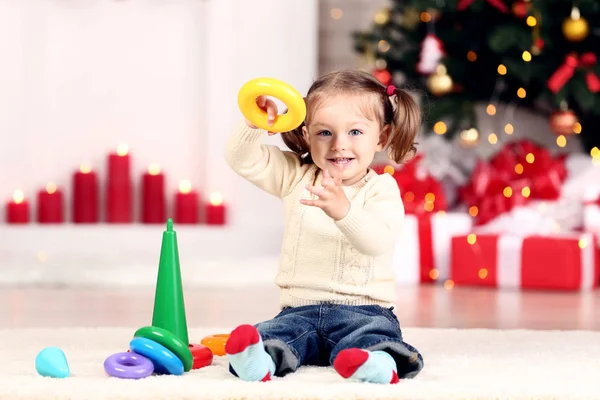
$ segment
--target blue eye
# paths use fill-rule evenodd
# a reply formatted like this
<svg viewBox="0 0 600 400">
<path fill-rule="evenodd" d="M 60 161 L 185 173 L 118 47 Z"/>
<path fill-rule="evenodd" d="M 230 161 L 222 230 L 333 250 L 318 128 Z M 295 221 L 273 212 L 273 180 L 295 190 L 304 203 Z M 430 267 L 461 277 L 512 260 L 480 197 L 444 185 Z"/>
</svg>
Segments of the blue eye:
<svg viewBox="0 0 600 400">
<path fill-rule="evenodd" d="M 331 132 L 326 130 L 322 131 L 321 131 L 316 135 L 323 136 L 331 136 Z"/>
<path fill-rule="evenodd" d="M 357 136 L 362 134 L 362 132 L 356 129 L 351 129 L 353 130 L 350 130 L 349 134 L 352 136 Z"/>
</svg>

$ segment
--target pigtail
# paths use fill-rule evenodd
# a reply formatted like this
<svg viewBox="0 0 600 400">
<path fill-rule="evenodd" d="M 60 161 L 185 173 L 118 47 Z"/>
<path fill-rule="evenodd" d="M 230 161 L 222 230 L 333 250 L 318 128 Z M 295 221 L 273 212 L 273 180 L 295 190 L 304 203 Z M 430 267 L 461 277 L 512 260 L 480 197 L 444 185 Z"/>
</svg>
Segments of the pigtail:
<svg viewBox="0 0 600 400">
<path fill-rule="evenodd" d="M 387 122 L 391 124 L 391 129 L 388 141 L 388 145 L 390 157 L 397 163 L 402 163 L 407 161 L 414 156 L 416 152 L 415 139 L 421 127 L 421 112 L 419 106 L 411 94 L 405 89 L 390 87 L 392 88 L 388 88 L 389 103 L 392 107 L 390 118 Z"/>
<path fill-rule="evenodd" d="M 293 130 L 286 132 L 282 132 L 281 136 L 284 143 L 291 151 L 295 153 L 299 156 L 301 160 L 301 164 L 308 164 L 313 163 L 312 159 L 310 156 L 309 147 L 305 139 L 304 140 L 302 129 L 305 125 L 304 120 L 301 125 Z"/>
<path fill-rule="evenodd" d="M 281 136 L 284 143 L 290 150 L 298 155 L 301 161 L 301 164 L 309 164 L 314 163 L 310 155 L 309 147 L 303 135 L 303 130 L 302 130 L 305 125 L 305 121 L 302 121 L 301 125 L 293 130 L 281 133 Z M 306 98 L 304 98 L 305 104 L 306 102 Z M 283 113 L 287 113 L 287 109 L 286 111 Z"/>
</svg>

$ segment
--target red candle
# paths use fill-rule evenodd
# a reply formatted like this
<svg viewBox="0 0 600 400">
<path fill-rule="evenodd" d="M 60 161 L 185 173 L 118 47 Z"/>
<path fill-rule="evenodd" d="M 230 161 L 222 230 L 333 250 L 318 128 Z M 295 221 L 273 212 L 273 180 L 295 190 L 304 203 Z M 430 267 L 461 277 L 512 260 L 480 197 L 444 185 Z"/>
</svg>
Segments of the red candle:
<svg viewBox="0 0 600 400">
<path fill-rule="evenodd" d="M 165 215 L 166 213 L 164 186 L 164 176 L 160 171 L 160 167 L 153 162 L 149 167 L 147 172 L 143 175 L 142 186 L 142 223 L 165 223 L 166 219 Z"/>
<path fill-rule="evenodd" d="M 64 219 L 63 216 L 63 195 L 62 193 L 53 182 L 49 182 L 44 190 L 40 190 L 38 194 L 37 211 L 37 221 L 40 223 L 62 223 Z"/>
<path fill-rule="evenodd" d="M 206 223 L 210 225 L 224 225 L 226 220 L 226 208 L 223 202 L 221 193 L 215 192 L 217 193 L 211 193 L 210 197 L 209 202 L 206 206 L 205 214 L 206 218 Z"/>
<path fill-rule="evenodd" d="M 129 223 L 133 221 L 132 204 L 132 188 L 130 176 L 130 158 L 127 145 L 122 144 L 118 146 L 116 153 L 109 154 L 108 159 L 108 167 L 106 195 L 106 219 L 108 223 Z"/>
<path fill-rule="evenodd" d="M 92 171 L 90 166 L 82 165 L 79 171 L 74 174 L 73 179 L 73 222 L 78 223 L 98 223 L 98 183 L 96 173 Z"/>
<path fill-rule="evenodd" d="M 191 188 L 191 183 L 187 180 L 180 182 L 179 189 L 175 197 L 175 222 L 185 224 L 194 224 L 198 223 L 198 193 Z"/>
<path fill-rule="evenodd" d="M 7 204 L 6 213 L 6 222 L 10 224 L 20 224 L 29 223 L 29 204 L 25 198 L 23 192 L 19 190 L 16 190 L 13 195 L 13 199 Z"/>
</svg>

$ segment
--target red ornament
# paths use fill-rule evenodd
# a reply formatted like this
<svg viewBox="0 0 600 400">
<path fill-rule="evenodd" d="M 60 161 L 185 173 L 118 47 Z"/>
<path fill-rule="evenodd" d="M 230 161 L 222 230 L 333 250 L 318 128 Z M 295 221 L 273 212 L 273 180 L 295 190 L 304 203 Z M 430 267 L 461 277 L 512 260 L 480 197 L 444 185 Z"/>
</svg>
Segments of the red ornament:
<svg viewBox="0 0 600 400">
<path fill-rule="evenodd" d="M 392 76 L 390 72 L 386 69 L 376 69 L 373 73 L 373 74 L 382 84 L 386 86 L 390 84 L 392 80 Z"/>
<path fill-rule="evenodd" d="M 528 15 L 529 11 L 529 4 L 522 0 L 519 0 L 512 4 L 512 13 L 518 18 L 524 18 Z"/>
<path fill-rule="evenodd" d="M 570 135 L 574 133 L 574 129 L 575 125 L 578 121 L 577 115 L 571 110 L 557 110 L 552 113 L 550 117 L 550 126 L 553 132 L 557 135 Z"/>
</svg>

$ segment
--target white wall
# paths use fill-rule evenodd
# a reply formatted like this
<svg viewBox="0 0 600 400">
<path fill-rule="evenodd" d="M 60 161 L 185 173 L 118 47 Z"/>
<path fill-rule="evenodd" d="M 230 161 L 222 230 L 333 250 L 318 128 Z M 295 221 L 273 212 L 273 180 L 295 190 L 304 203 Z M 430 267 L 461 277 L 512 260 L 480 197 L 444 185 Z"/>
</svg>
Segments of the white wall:
<svg viewBox="0 0 600 400">
<path fill-rule="evenodd" d="M 258 76 L 282 78 L 303 92 L 307 90 L 317 71 L 317 0 L 211 0 L 79 0 L 65 1 L 43 0 L 0 0 L 0 165 L 0 197 L 2 208 L 15 189 L 22 189 L 30 198 L 50 180 L 69 190 L 72 172 L 83 162 L 91 162 L 103 178 L 106 154 L 119 143 L 126 142 L 131 148 L 136 184 L 150 162 L 159 162 L 167 176 L 170 201 L 180 179 L 189 178 L 206 197 L 210 191 L 221 191 L 232 208 L 232 224 L 252 225 L 264 220 L 280 225 L 279 203 L 243 181 L 230 171 L 223 160 L 223 146 L 230 129 L 240 117 L 236 102 L 237 91 L 245 81 Z M 269 138 L 270 142 L 279 143 L 278 138 Z"/>
</svg>

